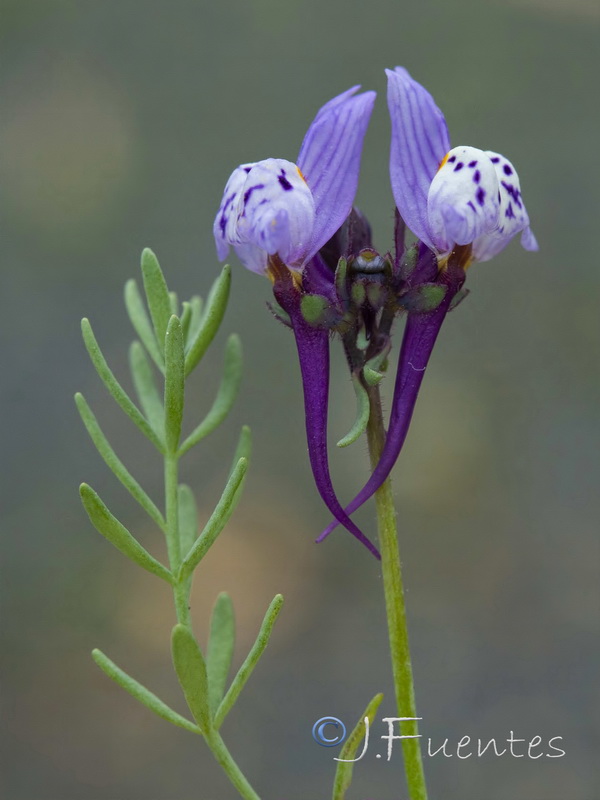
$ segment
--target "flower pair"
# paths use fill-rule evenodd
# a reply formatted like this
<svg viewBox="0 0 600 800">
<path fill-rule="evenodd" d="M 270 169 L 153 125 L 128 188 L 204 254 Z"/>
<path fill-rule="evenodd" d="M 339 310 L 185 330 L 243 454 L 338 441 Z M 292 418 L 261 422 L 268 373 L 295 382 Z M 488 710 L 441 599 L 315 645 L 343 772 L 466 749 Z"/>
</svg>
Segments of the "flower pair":
<svg viewBox="0 0 600 800">
<path fill-rule="evenodd" d="M 276 299 L 286 313 L 297 343 L 304 390 L 309 454 L 317 488 L 335 519 L 319 540 L 340 523 L 377 555 L 376 549 L 348 516 L 376 491 L 393 467 L 406 435 L 425 368 L 442 323 L 464 281 L 464 268 L 473 261 L 489 261 L 519 232 L 525 249 L 537 249 L 513 165 L 498 153 L 462 146 L 451 148 L 445 120 L 430 94 L 403 69 L 387 70 L 389 111 L 392 125 L 390 176 L 398 217 L 395 260 L 371 257 L 370 228 L 352 207 L 358 183 L 362 145 L 375 100 L 375 92 L 357 94 L 358 86 L 329 101 L 319 112 L 307 132 L 296 163 L 276 158 L 239 166 L 230 177 L 213 227 L 218 254 L 224 260 L 231 244 L 245 267 L 272 277 Z M 408 312 L 386 442 L 381 458 L 369 480 L 345 511 L 334 493 L 327 460 L 327 420 L 330 330 L 341 333 L 347 353 L 354 348 L 348 337 L 366 331 L 371 359 L 389 351 L 389 320 L 402 309 Z M 401 300 L 434 284 L 442 291 L 441 300 L 431 308 Z M 408 265 L 401 234 L 405 224 L 419 239 L 417 264 Z M 367 246 L 360 268 L 340 279 L 334 265 L 340 256 L 352 260 Z M 318 320 L 306 313 L 306 298 L 316 296 L 329 310 Z M 359 359 L 350 365 L 358 384 L 366 387 L 365 366 Z M 380 278 L 364 274 L 381 263 Z M 355 299 L 369 290 L 371 301 Z"/>
</svg>

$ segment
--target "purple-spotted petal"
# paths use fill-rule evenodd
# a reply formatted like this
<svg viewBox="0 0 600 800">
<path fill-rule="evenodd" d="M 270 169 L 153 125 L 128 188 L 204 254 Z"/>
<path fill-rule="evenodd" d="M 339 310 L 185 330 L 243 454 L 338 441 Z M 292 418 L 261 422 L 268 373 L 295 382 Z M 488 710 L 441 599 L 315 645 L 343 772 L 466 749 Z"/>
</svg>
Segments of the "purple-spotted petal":
<svg viewBox="0 0 600 800">
<path fill-rule="evenodd" d="M 237 222 L 239 203 L 240 198 L 243 194 L 243 188 L 249 174 L 255 163 L 242 164 L 234 170 L 227 182 L 219 210 L 214 222 L 213 230 L 218 256 L 221 261 L 226 258 L 231 244 L 237 240 Z"/>
<path fill-rule="evenodd" d="M 376 96 L 374 92 L 356 93 L 360 87 L 356 86 L 325 104 L 317 114 L 304 139 L 298 158 L 298 165 L 313 195 L 315 206 L 315 223 L 310 242 L 304 257 L 305 261 L 311 258 L 334 234 L 341 227 L 351 210 L 358 184 L 361 152 L 364 138 Z"/>
<path fill-rule="evenodd" d="M 447 253 L 455 244 L 464 245 L 472 243 L 476 238 L 497 228 L 498 224 L 500 204 L 498 179 L 494 165 L 488 155 L 481 150 L 472 147 L 458 146 L 449 151 L 432 181 L 429 191 L 427 204 L 430 230 L 433 242 L 440 253 Z"/>
<path fill-rule="evenodd" d="M 222 259 L 227 255 L 227 245 L 233 245 L 245 264 L 255 271 L 259 271 L 258 264 L 266 262 L 266 258 L 261 258 L 254 248 L 258 248 L 270 255 L 278 253 L 282 261 L 291 267 L 300 267 L 312 235 L 315 218 L 315 209 L 312 194 L 296 165 L 284 159 L 268 159 L 257 163 L 238 167 L 228 181 L 220 209 L 214 224 L 214 230 L 218 253 Z M 250 263 L 246 263 L 246 257 L 250 257 Z"/>
<path fill-rule="evenodd" d="M 430 186 L 442 160 L 450 147 L 449 135 L 443 114 L 436 105 L 432 97 L 404 68 L 396 66 L 395 70 L 385 70 L 388 77 L 388 103 L 391 121 L 390 175 L 393 194 L 399 213 L 415 235 L 433 249 L 435 245 L 431 237 L 428 223 L 427 200 Z"/>
<path fill-rule="evenodd" d="M 518 175 L 512 163 L 502 155 L 491 151 L 485 151 L 495 170 L 498 182 L 498 192 L 499 201 L 498 224 L 494 230 L 476 239 L 473 244 L 473 258 L 478 261 L 485 261 L 489 260 L 501 251 L 517 233 L 522 232 L 521 243 L 526 250 L 538 250 L 538 244 L 529 226 L 529 218 L 522 197 Z"/>
</svg>

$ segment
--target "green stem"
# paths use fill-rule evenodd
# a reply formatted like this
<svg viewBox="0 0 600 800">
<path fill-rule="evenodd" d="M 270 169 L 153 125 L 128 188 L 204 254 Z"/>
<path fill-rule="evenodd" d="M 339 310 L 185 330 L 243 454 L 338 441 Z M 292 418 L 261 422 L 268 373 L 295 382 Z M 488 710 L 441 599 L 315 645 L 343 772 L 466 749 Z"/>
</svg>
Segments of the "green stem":
<svg viewBox="0 0 600 800">
<path fill-rule="evenodd" d="M 259 796 L 253 789 L 237 765 L 227 748 L 223 740 L 217 731 L 213 731 L 205 738 L 214 756 L 234 786 L 245 800 L 260 800 Z"/>
<path fill-rule="evenodd" d="M 390 478 L 389 477 L 375 494 L 383 580 L 394 686 L 399 717 L 417 718 L 408 633 L 395 512 Z M 428 800 L 420 747 L 419 738 L 408 738 L 402 741 L 406 777 L 410 800 Z M 370 416 L 367 433 L 372 470 L 378 463 L 385 439 L 385 435 L 379 386 L 368 387 L 370 403 Z M 418 725 L 416 721 L 400 722 L 400 731 L 403 736 L 418 736 Z"/>
<path fill-rule="evenodd" d="M 189 604 L 191 582 L 189 578 L 178 579 L 182 559 L 179 523 L 178 498 L 178 455 L 174 452 L 164 455 L 166 540 L 170 567 L 175 579 L 173 586 L 173 592 L 177 618 L 178 622 L 191 630 L 192 626 Z M 261 800 L 251 786 L 232 757 L 219 733 L 213 729 L 204 736 L 205 741 L 216 759 L 231 782 L 244 800 Z"/>
</svg>

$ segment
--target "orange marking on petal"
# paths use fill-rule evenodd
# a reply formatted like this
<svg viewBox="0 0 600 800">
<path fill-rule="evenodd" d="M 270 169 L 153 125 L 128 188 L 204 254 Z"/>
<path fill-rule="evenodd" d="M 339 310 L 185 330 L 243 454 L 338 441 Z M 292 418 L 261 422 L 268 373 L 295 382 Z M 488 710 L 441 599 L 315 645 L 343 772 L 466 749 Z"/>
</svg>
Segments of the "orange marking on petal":
<svg viewBox="0 0 600 800">
<path fill-rule="evenodd" d="M 440 169 L 444 166 L 448 159 L 449 153 L 449 151 L 443 158 L 440 163 L 437 171 L 439 172 Z"/>
<path fill-rule="evenodd" d="M 298 173 L 301 179 L 306 183 L 306 180 L 304 176 L 299 167 L 296 167 Z"/>
</svg>

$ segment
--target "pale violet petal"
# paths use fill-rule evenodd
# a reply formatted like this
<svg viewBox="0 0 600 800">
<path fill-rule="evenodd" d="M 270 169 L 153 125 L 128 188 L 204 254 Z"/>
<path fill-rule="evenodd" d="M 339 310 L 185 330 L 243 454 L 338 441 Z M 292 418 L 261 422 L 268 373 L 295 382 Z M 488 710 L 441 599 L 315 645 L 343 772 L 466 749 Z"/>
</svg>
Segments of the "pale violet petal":
<svg viewBox="0 0 600 800">
<path fill-rule="evenodd" d="M 429 227 L 427 204 L 429 189 L 441 162 L 450 147 L 449 135 L 444 117 L 429 92 L 412 78 L 404 68 L 398 67 L 394 70 L 386 70 L 388 81 L 388 104 L 391 122 L 390 176 L 393 194 L 399 212 L 406 224 L 414 234 L 432 249 L 440 249 Z"/>
<path fill-rule="evenodd" d="M 476 148 L 465 146 L 459 146 L 450 150 L 444 159 L 430 186 L 427 201 L 428 218 L 431 234 L 438 250 L 443 253 L 451 250 L 454 244 L 462 245 L 469 244 L 483 234 L 494 230 L 498 225 L 500 204 L 498 180 L 494 166 L 486 153 Z"/>
<path fill-rule="evenodd" d="M 310 243 L 304 256 L 304 261 L 310 259 L 337 231 L 350 213 L 357 189 L 362 146 L 375 98 L 375 92 L 367 92 L 354 96 L 360 87 L 356 86 L 333 99 L 321 108 L 305 136 L 298 158 L 298 165 L 313 195 L 315 204 L 315 223 Z"/>
<path fill-rule="evenodd" d="M 247 269 L 259 274 L 265 274 L 268 266 L 268 255 L 266 251 L 255 245 L 251 244 L 236 244 L 234 249 L 238 258 Z"/>
<path fill-rule="evenodd" d="M 495 230 L 481 236 L 473 244 L 473 258 L 478 261 L 485 261 L 489 260 L 503 250 L 515 235 L 522 232 L 521 243 L 526 250 L 538 250 L 538 244 L 529 226 L 529 218 L 522 197 L 518 175 L 512 163 L 502 155 L 492 151 L 485 151 L 495 169 L 499 186 L 499 207 L 498 224 Z"/>
</svg>

